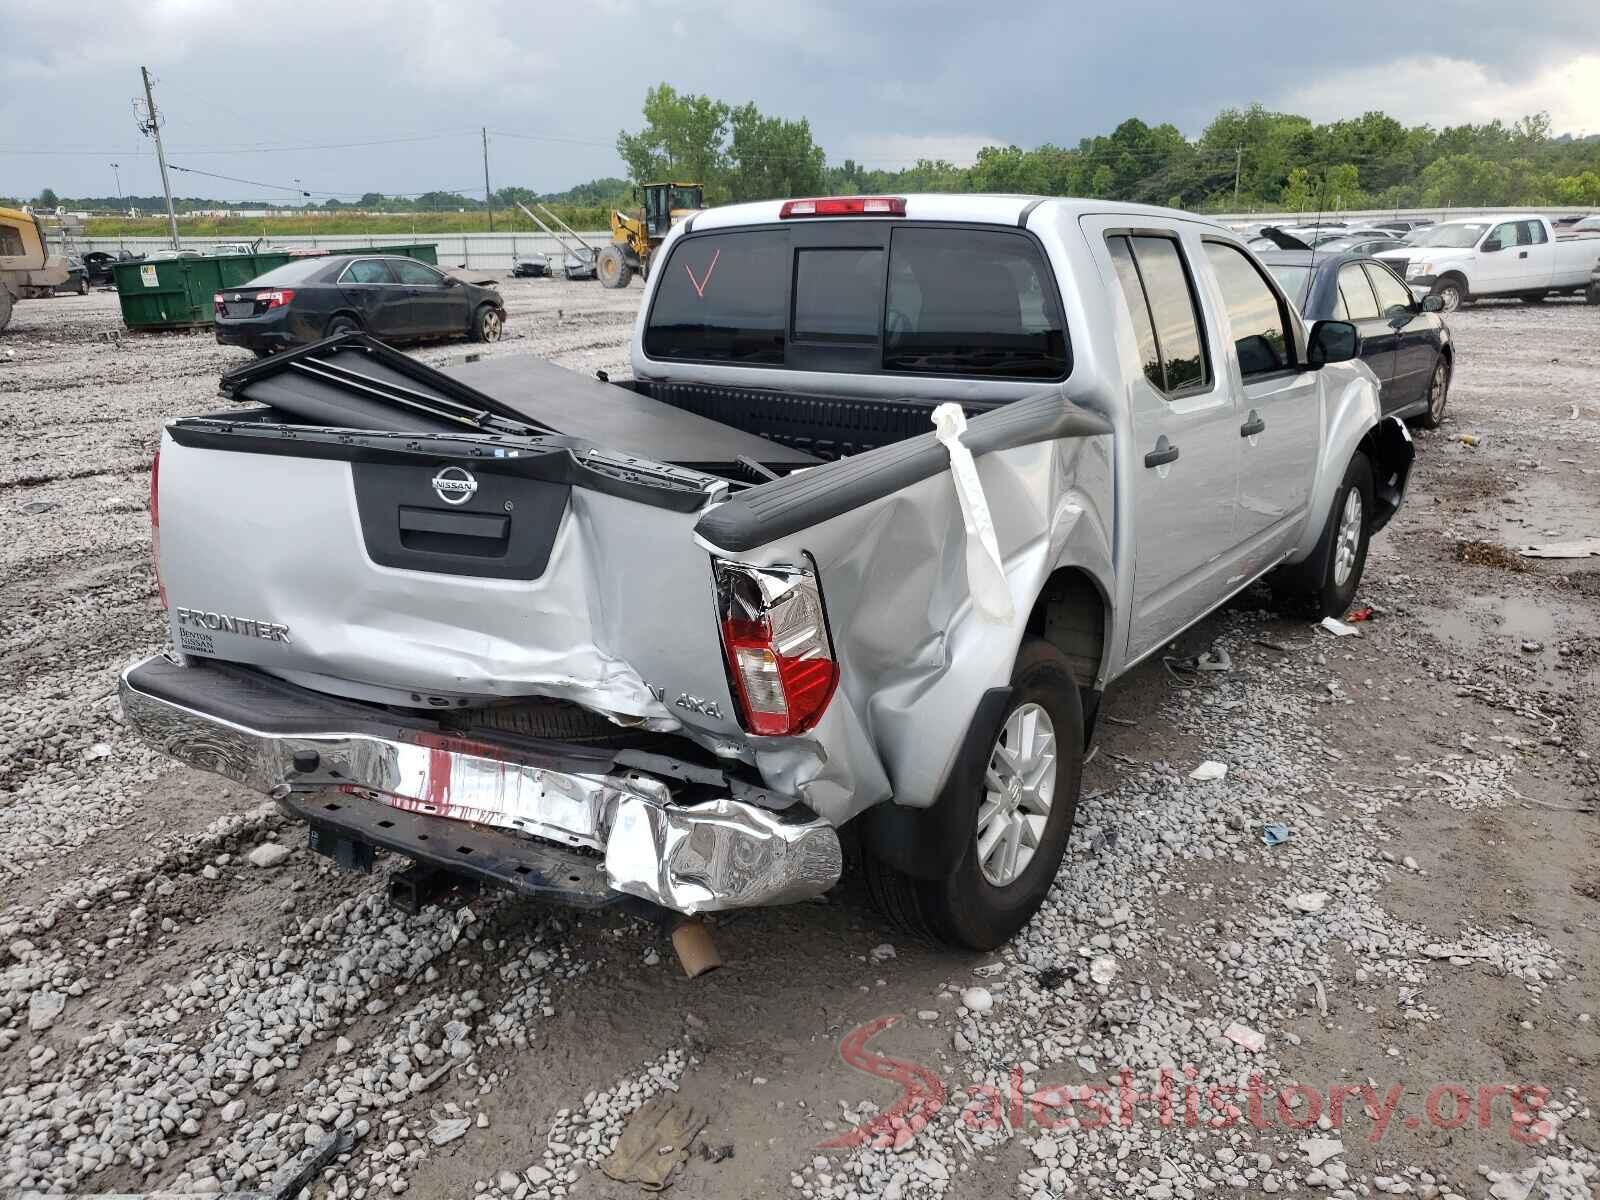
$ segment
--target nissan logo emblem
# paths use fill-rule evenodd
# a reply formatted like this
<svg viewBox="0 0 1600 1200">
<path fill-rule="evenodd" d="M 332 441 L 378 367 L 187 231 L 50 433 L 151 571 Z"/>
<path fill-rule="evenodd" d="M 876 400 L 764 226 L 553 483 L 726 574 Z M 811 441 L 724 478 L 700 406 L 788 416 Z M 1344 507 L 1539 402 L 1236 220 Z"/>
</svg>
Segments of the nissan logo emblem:
<svg viewBox="0 0 1600 1200">
<path fill-rule="evenodd" d="M 432 480 L 433 489 L 443 502 L 456 506 L 465 503 L 477 492 L 478 484 L 474 477 L 464 469 L 456 466 L 448 466 L 436 473 Z"/>
</svg>

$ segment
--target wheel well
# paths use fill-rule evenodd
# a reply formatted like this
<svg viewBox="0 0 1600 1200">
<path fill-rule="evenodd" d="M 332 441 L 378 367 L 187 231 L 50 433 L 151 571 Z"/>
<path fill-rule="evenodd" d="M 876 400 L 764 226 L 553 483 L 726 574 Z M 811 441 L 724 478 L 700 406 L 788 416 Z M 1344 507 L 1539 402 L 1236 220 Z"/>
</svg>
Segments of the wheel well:
<svg viewBox="0 0 1600 1200">
<path fill-rule="evenodd" d="M 365 324 L 358 312 L 347 309 L 336 311 L 329 317 L 325 328 L 331 327 L 339 319 L 347 319 L 353 322 L 358 329 L 365 330 Z"/>
<path fill-rule="evenodd" d="M 1093 578 L 1079 568 L 1067 567 L 1055 571 L 1046 583 L 1028 619 L 1027 633 L 1047 639 L 1066 657 L 1080 689 L 1094 689 L 1103 662 L 1107 626 L 1105 598 Z"/>
<path fill-rule="evenodd" d="M 1374 490 L 1374 510 L 1369 525 L 1370 532 L 1375 533 L 1382 529 L 1399 509 L 1415 453 L 1414 445 L 1401 422 L 1394 418 L 1383 418 L 1363 436 L 1357 450 L 1367 457 L 1372 466 Z"/>
<path fill-rule="evenodd" d="M 1439 282 L 1446 280 L 1452 280 L 1460 284 L 1464 291 L 1470 291 L 1470 286 L 1464 274 L 1457 270 L 1447 270 L 1437 277 Z"/>
</svg>

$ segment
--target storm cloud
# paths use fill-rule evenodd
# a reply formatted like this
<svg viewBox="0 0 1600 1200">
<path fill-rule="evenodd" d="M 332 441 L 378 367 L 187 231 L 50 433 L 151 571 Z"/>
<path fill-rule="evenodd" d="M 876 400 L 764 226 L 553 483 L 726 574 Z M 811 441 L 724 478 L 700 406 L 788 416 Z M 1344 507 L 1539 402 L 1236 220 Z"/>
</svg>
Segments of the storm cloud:
<svg viewBox="0 0 1600 1200">
<path fill-rule="evenodd" d="M 241 5 L 179 0 L 50 5 L 0 0 L 6 66 L 0 82 L 0 192 L 29 195 L 48 185 L 64 195 L 111 194 L 115 160 L 126 194 L 160 191 L 151 146 L 135 129 L 131 106 L 143 63 L 156 74 L 170 160 L 196 173 L 175 175 L 176 192 L 224 197 L 346 194 L 482 188 L 479 127 L 489 128 L 494 183 L 552 190 L 623 170 L 613 148 L 617 129 L 637 126 L 644 89 L 659 81 L 809 121 L 832 163 L 848 158 L 892 168 L 925 156 L 966 162 L 983 143 L 1072 144 L 1130 117 L 1173 122 L 1193 137 L 1220 108 L 1257 102 L 1327 120 L 1380 108 L 1408 122 L 1464 123 L 1550 110 L 1556 132 L 1600 132 L 1600 4 L 1592 0 L 1526 0 L 1516 5 L 1474 0 L 1407 6 L 1359 1 L 1330 12 L 1234 0 L 1199 5 L 1160 3 L 1001 5 L 931 2 L 908 5 L 712 0 L 602 0 L 592 4 L 307 0 Z"/>
</svg>

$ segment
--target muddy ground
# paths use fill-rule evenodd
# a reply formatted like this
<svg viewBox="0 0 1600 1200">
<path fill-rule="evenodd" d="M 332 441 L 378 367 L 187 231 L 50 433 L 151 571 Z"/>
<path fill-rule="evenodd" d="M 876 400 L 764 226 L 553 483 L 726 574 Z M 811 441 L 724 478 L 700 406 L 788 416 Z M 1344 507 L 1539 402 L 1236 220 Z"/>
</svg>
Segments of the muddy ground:
<svg viewBox="0 0 1600 1200">
<path fill-rule="evenodd" d="M 162 418 L 215 406 L 216 374 L 248 357 L 199 335 L 125 335 L 111 295 L 20 304 L 0 349 L 0 721 L 0 1186 L 77 1192 L 246 1189 L 335 1129 L 360 1136 L 314 1183 L 315 1196 L 636 1196 L 597 1167 L 635 1109 L 671 1099 L 704 1117 L 675 1189 L 703 1197 L 1273 1194 L 1592 1196 L 1600 952 L 1600 560 L 1523 560 L 1520 545 L 1600 536 L 1600 310 L 1569 302 L 1479 305 L 1452 316 L 1460 357 L 1444 428 L 1423 434 L 1406 508 L 1373 546 L 1360 603 L 1375 609 L 1360 637 L 1337 638 L 1249 593 L 1110 692 L 1068 857 L 1047 909 L 1004 954 L 959 956 L 895 934 L 849 880 L 824 902 L 718 921 L 725 970 L 691 983 L 656 928 L 619 916 L 581 917 L 487 894 L 406 916 L 385 903 L 385 875 L 339 875 L 254 795 L 160 760 L 122 729 L 113 697 L 117 672 L 165 640 L 149 561 L 148 464 Z M 506 282 L 508 337 L 492 354 L 539 353 L 578 369 L 622 371 L 638 290 L 539 280 Z M 899 1123 L 868 1126 L 888 1146 L 830 1146 L 907 1093 Z M 1115 1098 L 1124 1067 L 1142 1095 L 1172 1072 L 1173 1106 Z M 1215 645 L 1230 652 L 1230 673 L 1193 675 L 1184 661 Z M 270 868 L 245 856 L 273 841 L 290 852 Z M 1208 758 L 1231 768 L 1218 783 L 1188 778 Z M 840 1056 L 850 1032 L 889 1016 L 887 1024 Z M 468 351 L 448 344 L 415 351 L 435 363 Z M 1262 830 L 1277 822 L 1290 840 L 1268 847 Z"/>
</svg>

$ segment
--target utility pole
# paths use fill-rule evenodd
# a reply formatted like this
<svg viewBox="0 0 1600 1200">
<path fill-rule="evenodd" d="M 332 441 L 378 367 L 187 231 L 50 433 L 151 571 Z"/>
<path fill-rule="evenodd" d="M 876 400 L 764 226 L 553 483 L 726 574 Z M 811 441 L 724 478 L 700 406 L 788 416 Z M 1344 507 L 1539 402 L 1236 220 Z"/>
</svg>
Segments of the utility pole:
<svg viewBox="0 0 1600 1200">
<path fill-rule="evenodd" d="M 149 70 L 141 65 L 141 70 L 146 102 L 144 117 L 140 124 L 141 131 L 154 138 L 165 196 L 171 242 L 174 249 L 180 248 L 180 242 L 167 165 L 164 154 L 164 149 L 159 130 L 161 120 L 153 98 L 152 85 Z"/>
<path fill-rule="evenodd" d="M 1242 168 L 1242 144 L 1236 147 L 1236 176 L 1235 181 L 1234 208 L 1237 213 L 1239 202 L 1240 184 L 1240 180 Z"/>
<path fill-rule="evenodd" d="M 487 145 L 487 134 L 486 126 L 481 128 L 486 209 L 488 214 L 488 230 L 491 234 L 494 230 L 493 218 L 492 195 L 490 184 Z"/>
</svg>

